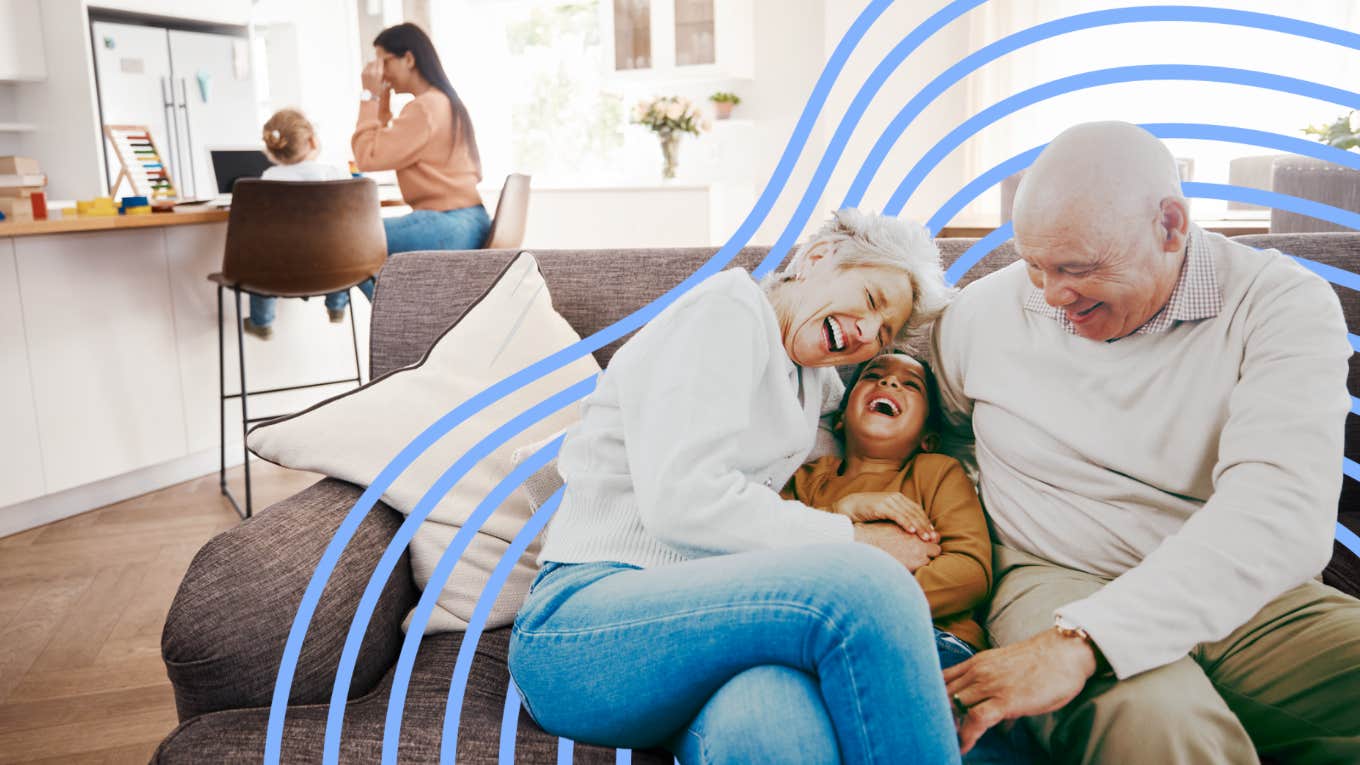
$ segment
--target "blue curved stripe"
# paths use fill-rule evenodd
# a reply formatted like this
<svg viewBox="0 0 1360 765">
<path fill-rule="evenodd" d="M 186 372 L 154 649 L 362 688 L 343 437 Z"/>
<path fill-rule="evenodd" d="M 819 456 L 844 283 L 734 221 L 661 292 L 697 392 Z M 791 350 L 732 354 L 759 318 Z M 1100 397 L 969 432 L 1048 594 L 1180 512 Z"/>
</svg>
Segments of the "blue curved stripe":
<svg viewBox="0 0 1360 765">
<path fill-rule="evenodd" d="M 441 761 L 453 762 L 456 754 L 458 729 L 461 716 L 461 703 L 476 650 L 492 608 L 510 574 L 520 557 L 558 509 L 565 489 L 559 488 L 531 517 L 513 539 L 490 576 L 475 606 L 463 639 L 459 646 L 446 704 L 441 743 Z"/>
<path fill-rule="evenodd" d="M 1360 109 L 1360 93 L 1284 76 L 1227 67 L 1192 65 L 1168 65 L 1158 64 L 1129 66 L 1098 70 L 1062 78 L 1039 85 L 999 101 L 966 120 L 935 144 L 907 174 L 894 192 L 884 209 L 885 214 L 898 215 L 908 199 L 928 174 L 950 153 L 985 127 L 1029 105 L 1075 91 L 1109 84 L 1157 80 L 1214 82 L 1243 85 L 1284 92 L 1339 104 L 1352 109 Z"/>
<path fill-rule="evenodd" d="M 1127 23 L 1148 22 L 1200 22 L 1270 30 L 1360 50 L 1360 34 L 1322 25 L 1274 15 L 1227 9 L 1190 6 L 1140 6 L 1088 12 L 1046 22 L 1007 36 L 968 55 L 944 71 L 919 91 L 893 118 L 873 146 L 851 184 L 841 207 L 858 207 L 868 187 L 888 154 L 907 127 L 930 103 L 969 74 L 1004 55 L 1042 40 L 1084 29 Z"/>
<path fill-rule="evenodd" d="M 1360 481 L 1360 464 L 1348 458 L 1343 458 L 1343 474 L 1357 481 Z M 1356 553 L 1360 556 L 1360 550 Z"/>
<path fill-rule="evenodd" d="M 381 760 L 386 765 L 396 765 L 401 723 L 411 674 L 424 633 L 444 587 L 461 557 L 487 520 L 523 482 L 555 458 L 564 439 L 560 435 L 546 446 L 536 451 L 513 468 L 481 501 L 454 535 L 436 563 L 411 615 L 397 660 L 387 707 Z M 433 505 L 444 498 L 442 493 L 433 498 Z M 451 482 L 445 486 L 452 488 Z"/>
<path fill-rule="evenodd" d="M 1209 198 L 1241 202 L 1290 211 L 1360 230 L 1360 214 L 1312 201 L 1279 193 L 1229 185 L 1197 182 L 1186 182 L 1181 185 L 1186 197 Z M 1013 236 L 1012 224 L 1007 222 L 971 246 L 946 270 L 946 280 L 954 284 L 990 252 Z M 1291 256 L 1302 265 L 1332 283 L 1352 289 L 1360 290 L 1360 275 L 1298 256 Z"/>
<path fill-rule="evenodd" d="M 690 288 L 723 268 L 759 228 L 782 190 L 808 138 L 830 90 L 851 52 L 871 25 L 888 6 L 892 0 L 873 0 L 860 14 L 834 50 L 817 81 L 769 182 L 754 208 L 727 244 L 695 273 L 661 297 L 618 322 L 510 376 L 478 394 L 433 423 L 394 458 L 362 494 L 329 543 L 306 590 L 289 632 L 276 678 L 266 730 L 265 763 L 278 764 L 287 705 L 301 647 L 320 598 L 342 552 L 369 511 L 400 473 L 432 444 L 459 423 L 527 383 L 553 371 L 639 328 Z M 339 749 L 330 745 L 323 754 L 323 763 L 336 763 Z M 337 668 L 337 677 L 352 675 L 352 663 Z"/>
<path fill-rule="evenodd" d="M 955 0 L 923 21 L 896 45 L 875 67 L 856 94 L 830 140 L 790 221 L 772 247 L 769 253 L 752 273 L 758 278 L 772 270 L 783 260 L 801 233 L 823 193 L 832 172 L 859 121 L 884 82 L 911 53 L 943 27 L 986 0 Z"/>
<path fill-rule="evenodd" d="M 501 724 L 499 742 L 498 761 L 499 765 L 514 765 L 515 757 L 515 750 L 521 698 L 514 683 L 508 682 Z M 456 761 L 456 756 L 446 761 L 452 762 Z M 441 762 L 445 761 L 442 757 Z"/>
<path fill-rule="evenodd" d="M 574 752 L 574 742 L 569 738 L 559 737 L 558 741 L 557 758 L 557 765 L 572 765 Z"/>
<path fill-rule="evenodd" d="M 417 529 L 452 486 L 486 456 L 503 445 L 516 435 L 545 417 L 579 400 L 594 389 L 597 378 L 592 376 L 546 398 L 503 424 L 472 447 L 438 478 L 399 527 L 376 566 L 357 607 L 338 663 L 344 672 L 338 670 L 330 701 L 322 760 L 331 752 L 338 760 L 344 710 L 354 665 L 371 617 L 384 587 Z"/>
<path fill-rule="evenodd" d="M 1353 396 L 1351 398 L 1351 413 L 1356 415 L 1360 415 L 1360 399 Z"/>
<path fill-rule="evenodd" d="M 1347 334 L 1353 348 L 1356 352 L 1360 352 L 1360 335 L 1352 334 Z"/>
<path fill-rule="evenodd" d="M 1142 127 L 1161 139 L 1185 139 L 1208 140 L 1258 146 L 1315 158 L 1360 170 L 1360 153 L 1341 150 L 1316 142 L 1270 132 L 1222 125 L 1195 123 L 1143 123 Z M 1029 166 L 1047 144 L 1043 144 L 1028 150 L 1002 162 L 972 180 L 950 198 L 929 220 L 926 225 L 931 232 L 941 231 L 971 202 L 993 186 Z"/>
<path fill-rule="evenodd" d="M 616 752 L 616 761 L 615 765 L 631 765 L 632 761 L 632 751 L 627 749 L 618 749 Z"/>
<path fill-rule="evenodd" d="M 1337 526 L 1336 539 L 1353 554 L 1360 557 L 1360 536 L 1338 521 Z M 1357 480 L 1360 480 L 1360 475 L 1351 475 Z M 1360 474 L 1360 468 L 1357 468 L 1356 473 Z M 1354 466 L 1353 461 L 1350 465 Z"/>
</svg>

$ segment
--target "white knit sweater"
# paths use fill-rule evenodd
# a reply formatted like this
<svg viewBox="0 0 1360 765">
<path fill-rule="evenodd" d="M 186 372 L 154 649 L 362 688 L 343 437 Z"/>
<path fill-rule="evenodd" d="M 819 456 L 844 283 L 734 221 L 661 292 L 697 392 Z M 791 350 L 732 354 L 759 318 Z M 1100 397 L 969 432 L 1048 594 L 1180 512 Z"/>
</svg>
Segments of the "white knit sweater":
<svg viewBox="0 0 1360 765">
<path fill-rule="evenodd" d="M 775 313 L 762 290 L 744 270 L 732 269 L 710 277 L 654 318 L 615 354 L 593 393 L 582 403 L 582 420 L 567 434 L 557 465 L 567 485 L 562 504 L 548 528 L 538 562 L 618 561 L 646 568 L 707 556 L 815 543 L 853 541 L 852 526 L 847 518 L 813 510 L 798 502 L 781 499 L 778 492 L 812 449 L 821 414 L 835 409 L 844 389 L 833 368 L 798 368 L 786 355 Z"/>
<path fill-rule="evenodd" d="M 1121 678 L 1176 661 L 1199 643 L 1223 638 L 1275 597 L 1319 573 L 1331 556 L 1341 476 L 1344 419 L 1351 406 L 1345 382 L 1351 349 L 1338 299 L 1326 282 L 1275 251 L 1260 251 L 1195 229 L 1213 259 L 1224 306 L 1214 318 L 1178 323 L 1165 332 L 1133 335 L 1109 344 L 1066 333 L 1056 320 L 1022 308 L 1031 286 L 1019 261 L 966 287 L 936 326 L 935 342 L 942 395 L 957 424 L 972 416 L 982 497 L 1000 543 L 1071 568 L 1114 579 L 1096 594 L 1057 609 L 1064 618 L 1087 629 Z"/>
</svg>

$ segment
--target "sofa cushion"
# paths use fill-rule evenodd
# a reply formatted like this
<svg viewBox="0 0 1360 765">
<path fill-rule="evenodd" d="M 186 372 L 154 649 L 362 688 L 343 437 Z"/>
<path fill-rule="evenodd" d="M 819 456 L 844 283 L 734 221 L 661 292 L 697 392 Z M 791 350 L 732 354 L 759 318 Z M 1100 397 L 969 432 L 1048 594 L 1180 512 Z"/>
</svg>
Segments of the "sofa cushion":
<svg viewBox="0 0 1360 765">
<path fill-rule="evenodd" d="M 509 678 L 505 662 L 510 630 L 485 632 L 472 665 L 461 708 L 456 762 L 472 765 L 490 765 L 500 762 L 504 707 Z M 462 633 L 425 636 L 414 665 L 403 714 L 398 762 L 439 762 L 445 704 Z M 257 764 L 263 761 L 268 708 L 253 708 L 212 713 L 184 722 L 162 742 L 151 761 L 160 765 L 182 763 Z M 341 741 L 340 763 L 379 763 L 392 675 L 391 668 L 373 692 L 347 703 Z M 328 705 L 323 703 L 288 707 L 280 762 L 321 762 Z M 549 765 L 558 762 L 559 739 L 542 731 L 521 708 L 516 719 L 514 762 L 520 765 Z M 614 764 L 617 753 L 610 749 L 576 743 L 573 750 L 574 763 Z M 633 762 L 642 765 L 670 765 L 673 757 L 662 751 L 634 751 Z"/>
<path fill-rule="evenodd" d="M 371 374 L 375 377 L 416 362 L 442 331 L 491 284 L 515 252 L 504 251 L 439 251 L 402 253 L 392 257 L 382 271 L 376 292 L 370 335 Z M 660 296 L 692 274 L 716 252 L 713 248 L 677 248 L 654 250 L 542 250 L 533 252 L 553 297 L 554 307 L 583 338 L 611 325 Z M 767 253 L 768 247 L 742 249 L 727 267 L 755 268 Z M 625 338 L 619 338 L 594 353 L 599 364 L 604 367 Z"/>
<path fill-rule="evenodd" d="M 286 641 L 309 580 L 335 532 L 360 494 L 358 486 L 327 478 L 208 541 L 193 558 L 167 614 L 162 635 L 162 654 L 174 692 L 180 721 L 216 710 L 269 705 Z M 321 596 L 300 650 L 290 697 L 294 703 L 312 703 L 329 699 L 344 639 L 374 563 L 399 526 L 401 516 L 380 502 L 360 523 Z M 404 556 L 385 586 L 363 640 L 352 678 L 351 696 L 367 693 L 376 685 L 398 654 L 402 638 L 400 623 L 417 597 Z"/>
<path fill-rule="evenodd" d="M 287 467 L 323 473 L 368 486 L 392 459 L 440 417 L 495 383 L 580 339 L 556 311 L 534 257 L 524 252 L 514 258 L 476 302 L 446 330 L 419 362 L 297 414 L 259 425 L 250 432 L 247 443 L 257 455 Z M 498 427 L 544 399 L 598 373 L 598 366 L 588 354 L 507 394 L 459 424 L 432 445 L 392 482 L 382 498 L 395 509 L 409 515 L 443 473 Z M 517 447 L 563 429 L 579 418 L 579 407 L 569 404 L 528 427 L 486 456 L 458 480 L 419 527 L 410 544 L 411 571 L 417 586 L 424 588 L 452 539 L 480 503 L 511 470 L 511 455 Z M 443 588 L 425 630 L 430 632 L 464 629 L 490 575 L 531 513 L 524 491 L 516 489 L 486 521 L 461 556 Z M 492 627 L 510 624 L 535 573 L 536 545 L 531 545 L 514 569 L 487 623 Z"/>
</svg>

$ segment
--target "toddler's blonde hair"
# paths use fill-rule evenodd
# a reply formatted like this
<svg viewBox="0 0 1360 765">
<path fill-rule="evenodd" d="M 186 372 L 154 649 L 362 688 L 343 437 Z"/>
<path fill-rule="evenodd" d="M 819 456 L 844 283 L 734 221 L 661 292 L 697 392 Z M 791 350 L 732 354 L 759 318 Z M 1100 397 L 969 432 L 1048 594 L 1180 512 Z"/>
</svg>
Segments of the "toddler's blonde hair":
<svg viewBox="0 0 1360 765">
<path fill-rule="evenodd" d="M 309 141 L 314 135 L 314 127 L 300 111 L 291 108 L 279 110 L 264 124 L 262 136 L 267 156 L 277 164 L 286 165 L 296 164 L 306 158 L 311 149 Z"/>
</svg>

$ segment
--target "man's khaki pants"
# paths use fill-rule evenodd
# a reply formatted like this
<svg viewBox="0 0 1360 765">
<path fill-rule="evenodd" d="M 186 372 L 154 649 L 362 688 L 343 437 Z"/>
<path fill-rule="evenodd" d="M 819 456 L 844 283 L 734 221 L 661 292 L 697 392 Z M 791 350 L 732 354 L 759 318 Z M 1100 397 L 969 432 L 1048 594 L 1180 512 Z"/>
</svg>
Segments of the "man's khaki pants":
<svg viewBox="0 0 1360 765">
<path fill-rule="evenodd" d="M 1317 582 L 1307 582 L 1278 597 L 1224 640 L 1200 645 L 1178 661 L 1118 682 L 1112 677 L 1091 680 L 1081 694 L 1060 711 L 1026 720 L 1054 762 L 1169 765 L 1180 764 L 1257 763 L 1257 753 L 1288 763 L 1360 764 L 1360 601 Z M 1054 609 L 1094 593 L 1108 581 L 997 545 L 994 566 L 999 577 L 986 626 L 995 645 L 1016 643 L 1052 626 Z"/>
</svg>

